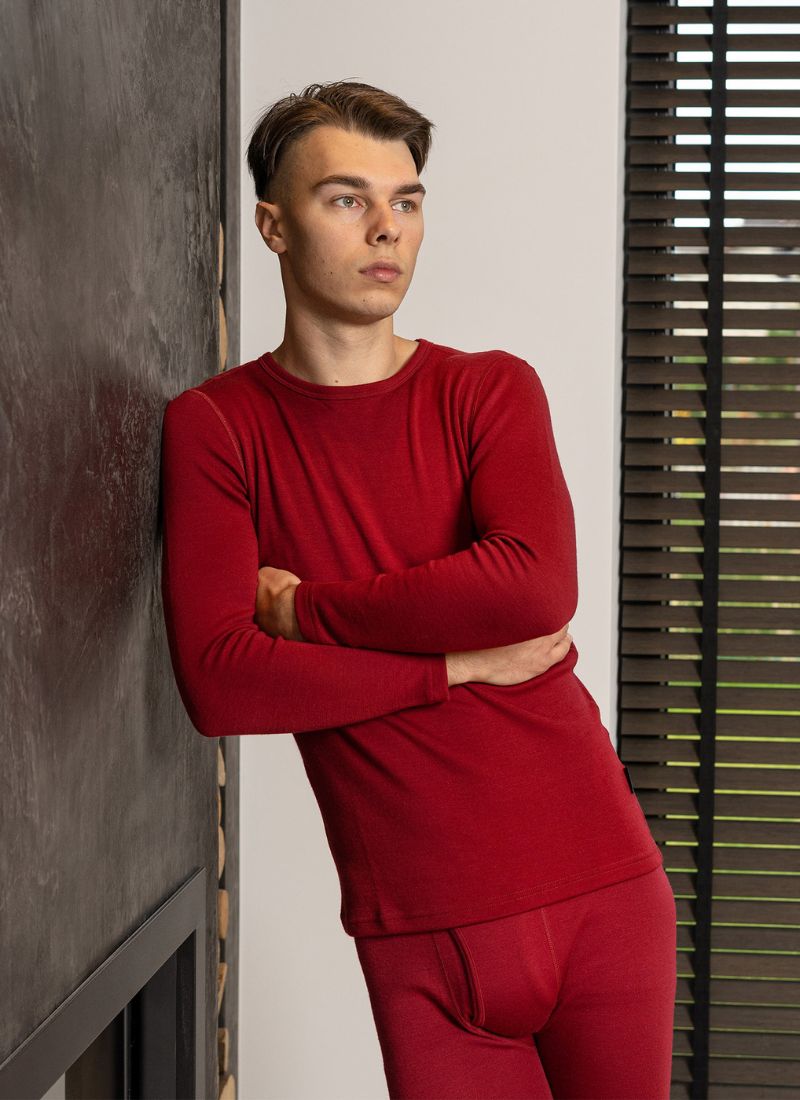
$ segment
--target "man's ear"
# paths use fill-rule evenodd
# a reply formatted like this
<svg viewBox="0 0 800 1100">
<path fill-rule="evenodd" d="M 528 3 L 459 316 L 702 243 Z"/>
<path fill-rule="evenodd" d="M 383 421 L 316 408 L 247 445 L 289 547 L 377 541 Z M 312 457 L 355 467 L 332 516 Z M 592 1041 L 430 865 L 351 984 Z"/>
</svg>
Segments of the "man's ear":
<svg viewBox="0 0 800 1100">
<path fill-rule="evenodd" d="M 256 205 L 254 218 L 258 229 L 267 246 L 274 252 L 279 252 L 283 251 L 281 236 L 277 228 L 277 208 L 275 204 L 260 200 Z"/>
</svg>

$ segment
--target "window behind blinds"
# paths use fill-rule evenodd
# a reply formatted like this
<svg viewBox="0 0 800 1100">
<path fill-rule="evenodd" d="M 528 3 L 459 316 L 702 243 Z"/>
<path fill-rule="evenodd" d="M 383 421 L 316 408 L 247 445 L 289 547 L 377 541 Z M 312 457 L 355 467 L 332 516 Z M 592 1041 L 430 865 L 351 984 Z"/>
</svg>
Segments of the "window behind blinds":
<svg viewBox="0 0 800 1100">
<path fill-rule="evenodd" d="M 796 4 L 671 3 L 651 0 L 628 3 L 627 56 L 624 379 L 618 745 L 664 860 L 676 896 L 679 950 L 672 1089 L 673 1097 L 750 1098 L 800 1096 L 800 341 L 800 9 Z"/>
</svg>

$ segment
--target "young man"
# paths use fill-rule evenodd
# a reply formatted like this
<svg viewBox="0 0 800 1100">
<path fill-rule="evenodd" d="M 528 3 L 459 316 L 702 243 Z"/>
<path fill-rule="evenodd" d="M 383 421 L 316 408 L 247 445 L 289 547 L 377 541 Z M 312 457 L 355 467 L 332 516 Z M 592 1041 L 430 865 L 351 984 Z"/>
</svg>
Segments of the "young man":
<svg viewBox="0 0 800 1100">
<path fill-rule="evenodd" d="M 342 82 L 310 87 L 271 106 L 255 127 L 247 153 L 257 192 L 256 224 L 268 248 L 278 256 L 286 301 L 285 330 L 279 347 L 180 393 L 166 407 L 163 438 L 164 608 L 176 680 L 195 728 L 207 737 L 293 732 L 319 805 L 342 889 L 341 922 L 355 942 L 373 1010 L 392 1097 L 669 1097 L 675 974 L 675 903 L 660 853 L 591 696 L 573 671 L 578 654 L 566 627 L 577 606 L 577 575 L 574 518 L 541 381 L 530 363 L 504 350 L 466 352 L 438 342 L 395 336 L 391 319 L 407 292 L 423 237 L 424 168 L 433 124 L 401 100 L 370 85 Z"/>
</svg>

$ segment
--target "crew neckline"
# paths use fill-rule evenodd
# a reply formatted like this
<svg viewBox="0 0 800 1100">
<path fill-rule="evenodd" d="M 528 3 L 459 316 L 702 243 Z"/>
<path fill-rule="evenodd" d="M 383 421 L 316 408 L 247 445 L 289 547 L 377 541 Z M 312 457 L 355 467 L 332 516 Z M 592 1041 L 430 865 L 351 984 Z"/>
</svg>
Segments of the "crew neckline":
<svg viewBox="0 0 800 1100">
<path fill-rule="evenodd" d="M 346 385 L 332 385 L 316 383 L 299 377 L 289 372 L 279 364 L 270 350 L 260 356 L 258 361 L 267 372 L 288 387 L 308 396 L 326 399 L 349 399 L 375 396 L 387 393 L 404 383 L 421 365 L 431 351 L 432 342 L 422 338 L 416 338 L 418 346 L 398 371 L 388 377 L 371 382 Z"/>
</svg>

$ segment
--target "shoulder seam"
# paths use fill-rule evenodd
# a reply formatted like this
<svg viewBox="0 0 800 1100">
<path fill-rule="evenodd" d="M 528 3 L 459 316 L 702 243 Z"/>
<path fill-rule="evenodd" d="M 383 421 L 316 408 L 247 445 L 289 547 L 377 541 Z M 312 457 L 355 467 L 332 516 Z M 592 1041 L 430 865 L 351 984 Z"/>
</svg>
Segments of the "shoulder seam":
<svg viewBox="0 0 800 1100">
<path fill-rule="evenodd" d="M 243 456 L 238 442 L 227 419 L 219 408 L 215 401 L 206 393 L 197 387 L 191 387 L 187 392 L 194 393 L 205 399 L 213 410 L 223 426 L 230 440 L 242 471 L 243 476 L 246 478 L 246 473 Z"/>
<path fill-rule="evenodd" d="M 478 398 L 490 370 L 495 363 L 499 362 L 501 357 L 496 357 L 489 362 L 484 371 L 476 388 L 468 420 L 469 451 L 472 455 L 473 445 L 473 430 L 475 413 L 477 408 Z"/>
</svg>

